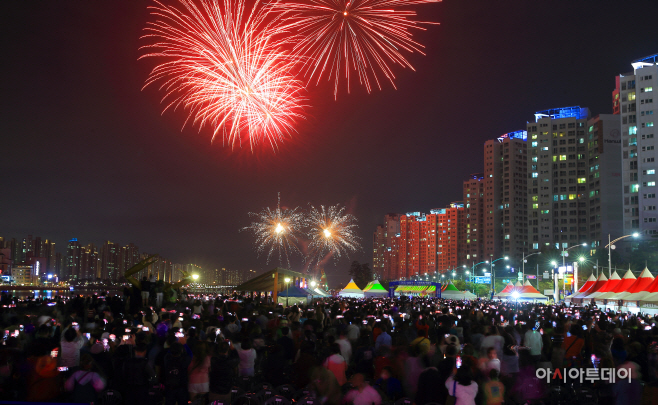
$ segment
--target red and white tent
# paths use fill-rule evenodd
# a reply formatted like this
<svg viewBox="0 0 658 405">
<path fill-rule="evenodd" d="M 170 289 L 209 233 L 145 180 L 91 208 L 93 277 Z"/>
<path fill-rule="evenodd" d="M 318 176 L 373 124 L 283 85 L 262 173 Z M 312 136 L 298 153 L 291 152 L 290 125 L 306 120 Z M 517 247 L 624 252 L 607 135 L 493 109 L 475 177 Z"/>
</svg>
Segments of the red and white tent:
<svg viewBox="0 0 658 405">
<path fill-rule="evenodd" d="M 572 301 L 576 303 L 580 303 L 584 300 L 589 298 L 589 294 L 591 294 L 597 291 L 603 287 L 608 281 L 607 277 L 602 272 L 588 290 L 582 293 L 578 294 L 578 296 L 572 298 Z"/>
<path fill-rule="evenodd" d="M 607 293 L 611 291 L 621 282 L 621 278 L 615 270 L 608 281 L 603 284 L 599 289 L 588 294 L 584 299 L 595 299 L 601 295 Z"/>
<path fill-rule="evenodd" d="M 569 296 L 564 300 L 569 301 L 575 298 L 583 298 L 586 294 L 589 289 L 595 284 L 597 280 L 592 273 L 590 276 L 584 284 L 576 293 Z"/>
<path fill-rule="evenodd" d="M 645 268 L 632 285 L 623 292 L 618 294 L 611 298 L 608 299 L 613 300 L 625 299 L 631 295 L 640 293 L 644 291 L 645 292 L 645 288 L 649 286 L 654 280 L 654 278 L 646 266 Z"/>
<path fill-rule="evenodd" d="M 526 300 L 548 300 L 548 297 L 540 293 L 536 288 L 531 285 L 529 281 L 526 281 L 523 286 L 519 294 L 519 299 Z"/>
<path fill-rule="evenodd" d="M 629 295 L 624 297 L 623 300 L 624 302 L 631 301 L 635 301 L 644 300 L 648 298 L 652 295 L 658 292 L 658 277 L 655 277 L 652 282 L 642 289 L 642 291 L 634 292 Z"/>
<path fill-rule="evenodd" d="M 614 297 L 621 293 L 625 292 L 636 282 L 637 278 L 633 274 L 631 270 L 629 269 L 622 278 L 620 282 L 609 292 L 604 293 L 595 298 L 598 300 L 605 299 L 615 299 Z"/>
<path fill-rule="evenodd" d="M 514 290 L 514 286 L 510 281 L 501 291 L 501 292 L 495 295 L 494 298 L 505 298 L 509 296 Z"/>
</svg>

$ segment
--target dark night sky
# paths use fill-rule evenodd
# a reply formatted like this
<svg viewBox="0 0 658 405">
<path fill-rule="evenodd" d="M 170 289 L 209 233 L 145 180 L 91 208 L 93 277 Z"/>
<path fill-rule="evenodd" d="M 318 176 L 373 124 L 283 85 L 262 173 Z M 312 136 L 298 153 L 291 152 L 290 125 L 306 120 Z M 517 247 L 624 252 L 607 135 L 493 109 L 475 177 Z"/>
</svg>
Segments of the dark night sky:
<svg viewBox="0 0 658 405">
<path fill-rule="evenodd" d="M 160 93 L 154 88 L 140 90 L 154 61 L 138 61 L 141 30 L 149 17 L 145 0 L 53 1 L 7 0 L 0 2 L 0 41 L 3 57 L 0 66 L 0 191 L 0 236 L 21 238 L 30 233 L 55 240 L 62 252 L 67 240 L 75 236 L 83 243 L 110 240 L 124 244 L 135 242 L 141 251 L 156 252 L 176 262 L 193 262 L 219 267 L 268 269 L 274 266 L 255 256 L 251 236 L 237 231 L 249 223 L 248 212 L 275 205 L 278 190 L 285 206 L 346 204 L 359 221 L 364 250 L 350 258 L 371 263 L 371 233 L 386 212 L 426 211 L 461 199 L 461 184 L 468 174 L 482 170 L 483 141 L 523 127 L 536 110 L 573 105 L 588 106 L 594 114 L 610 113 L 615 74 L 631 71 L 630 61 L 657 52 L 658 25 L 637 17 L 658 15 L 656 0 L 534 0 L 444 0 L 443 4 L 418 6 L 420 18 L 442 23 L 416 35 L 426 47 L 427 56 L 410 55 L 417 72 L 396 68 L 398 91 L 387 85 L 369 95 L 360 87 L 347 94 L 343 91 L 334 102 L 331 86 L 311 87 L 309 118 L 298 126 L 300 134 L 277 153 L 236 151 L 209 142 L 209 129 L 186 128 L 181 131 L 183 112 L 161 114 Z M 327 268 L 330 282 L 345 281 L 349 260 Z"/>
</svg>

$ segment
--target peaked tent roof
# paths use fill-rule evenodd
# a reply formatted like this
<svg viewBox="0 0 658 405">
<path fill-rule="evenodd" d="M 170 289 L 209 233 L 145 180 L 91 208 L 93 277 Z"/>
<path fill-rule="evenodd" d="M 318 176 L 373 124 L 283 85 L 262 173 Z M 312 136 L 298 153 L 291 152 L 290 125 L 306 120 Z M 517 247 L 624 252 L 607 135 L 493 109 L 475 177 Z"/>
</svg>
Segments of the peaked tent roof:
<svg viewBox="0 0 658 405">
<path fill-rule="evenodd" d="M 645 289 L 644 291 L 646 291 L 650 293 L 658 293 L 658 277 L 656 277 Z"/>
<path fill-rule="evenodd" d="M 363 291 L 360 289 L 358 287 L 353 280 L 354 279 L 351 279 L 347 286 L 342 290 L 339 293 L 339 295 L 344 296 L 358 296 L 363 297 Z"/>
<path fill-rule="evenodd" d="M 446 287 L 443 291 L 460 291 L 454 285 L 452 281 L 446 286 Z"/>
<path fill-rule="evenodd" d="M 366 297 L 379 296 L 384 296 L 389 294 L 387 290 L 382 286 L 378 280 L 373 280 L 370 284 L 368 289 L 366 291 L 364 288 L 364 293 Z"/>
<path fill-rule="evenodd" d="M 497 294 L 493 297 L 498 297 L 500 298 L 509 296 L 514 290 L 514 286 L 511 282 L 507 282 L 509 283 L 503 288 L 500 293 Z"/>
<path fill-rule="evenodd" d="M 650 285 L 654 281 L 654 277 L 646 266 L 645 268 L 639 276 L 634 284 L 629 287 L 627 291 L 629 293 L 636 293 L 644 291 L 646 287 Z"/>
<path fill-rule="evenodd" d="M 585 283 L 576 293 L 566 297 L 565 299 L 566 301 L 570 301 L 574 298 L 583 298 L 587 295 L 587 291 L 595 284 L 597 280 L 592 273 Z"/>
<path fill-rule="evenodd" d="M 587 299 L 592 299 L 597 298 L 601 295 L 605 293 L 609 292 L 617 286 L 621 281 L 621 279 L 616 270 L 607 281 L 599 289 L 595 291 L 591 289 L 584 294 L 587 296 L 583 297 Z"/>
<path fill-rule="evenodd" d="M 624 292 L 615 295 L 612 299 L 636 300 L 640 299 L 649 294 L 649 290 L 646 288 L 654 281 L 654 277 L 646 267 L 645 268 L 632 285 Z"/>
<path fill-rule="evenodd" d="M 520 292 L 521 294 L 528 293 L 535 293 L 539 294 L 539 292 L 535 287 L 531 285 L 529 281 L 526 281 L 523 286 L 523 287 Z"/>
<path fill-rule="evenodd" d="M 514 287 L 514 285 L 510 282 L 508 282 L 508 283 L 504 288 L 499 294 L 506 293 L 510 293 Z"/>
<path fill-rule="evenodd" d="M 572 299 L 580 302 L 585 299 L 589 299 L 595 297 L 590 294 L 595 294 L 609 282 L 610 282 L 602 271 L 598 277 L 596 282 L 586 291 L 573 296 Z M 619 277 L 616 272 L 611 276 L 611 280 L 616 277 L 618 279 Z"/>
<path fill-rule="evenodd" d="M 630 268 L 624 275 L 619 283 L 609 292 L 604 293 L 598 296 L 597 299 L 611 299 L 619 293 L 626 292 L 631 285 L 633 285 L 637 279 L 633 274 Z"/>
<path fill-rule="evenodd" d="M 583 293 L 588 291 L 597 280 L 594 274 L 591 274 L 589 278 L 587 280 L 574 296 L 580 293 Z"/>
<path fill-rule="evenodd" d="M 370 281 L 363 290 L 363 292 L 365 292 L 371 289 L 374 282 L 375 281 Z"/>
</svg>

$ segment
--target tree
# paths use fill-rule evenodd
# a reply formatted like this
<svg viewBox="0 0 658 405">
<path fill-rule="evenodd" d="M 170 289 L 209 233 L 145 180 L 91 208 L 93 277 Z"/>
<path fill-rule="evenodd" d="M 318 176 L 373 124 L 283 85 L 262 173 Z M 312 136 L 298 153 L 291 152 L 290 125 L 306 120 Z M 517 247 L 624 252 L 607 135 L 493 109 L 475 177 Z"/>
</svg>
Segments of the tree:
<svg viewBox="0 0 658 405">
<path fill-rule="evenodd" d="M 353 261 L 349 270 L 349 274 L 359 288 L 363 289 L 372 279 L 372 271 L 369 266 L 369 263 L 362 264 L 357 261 Z"/>
</svg>

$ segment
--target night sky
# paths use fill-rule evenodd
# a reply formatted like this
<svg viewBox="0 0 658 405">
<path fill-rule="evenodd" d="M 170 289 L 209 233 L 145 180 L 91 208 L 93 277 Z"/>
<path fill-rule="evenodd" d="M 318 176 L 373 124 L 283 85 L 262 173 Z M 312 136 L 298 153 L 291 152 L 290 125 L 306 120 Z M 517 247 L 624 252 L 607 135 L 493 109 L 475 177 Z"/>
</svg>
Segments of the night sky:
<svg viewBox="0 0 658 405">
<path fill-rule="evenodd" d="M 142 252 L 158 253 L 176 262 L 194 262 L 206 266 L 266 270 L 276 265 L 255 256 L 251 235 L 237 231 L 250 223 L 248 212 L 275 205 L 280 190 L 284 206 L 345 205 L 359 220 L 363 251 L 349 258 L 372 262 L 372 233 L 386 212 L 428 211 L 461 199 L 462 182 L 470 173 L 481 172 L 484 141 L 524 127 L 535 111 L 556 107 L 578 105 L 590 108 L 593 114 L 610 113 L 616 74 L 631 71 L 630 61 L 658 52 L 658 27 L 651 17 L 658 14 L 656 0 L 585 1 L 581 0 L 446 0 L 442 3 L 418 6 L 419 19 L 440 22 L 415 36 L 426 48 L 427 56 L 409 55 L 416 72 L 396 67 L 397 91 L 388 83 L 368 96 L 364 88 L 354 86 L 351 95 L 342 90 L 335 102 L 330 84 L 309 88 L 309 118 L 298 125 L 299 133 L 273 156 L 271 150 L 234 150 L 210 141 L 210 129 L 181 128 L 185 117 L 184 111 L 162 113 L 158 88 L 141 89 L 155 60 L 138 60 L 141 32 L 149 18 L 146 0 L 52 1 L 8 0 L 0 2 L 0 42 L 3 56 L 0 65 L 0 236 L 21 238 L 29 234 L 55 240 L 61 253 L 69 239 L 76 236 L 82 243 L 135 242 Z M 350 260 L 344 259 L 326 268 L 330 283 L 345 282 Z"/>
</svg>

